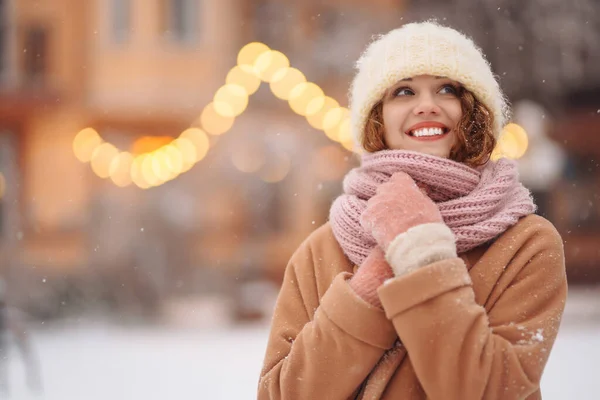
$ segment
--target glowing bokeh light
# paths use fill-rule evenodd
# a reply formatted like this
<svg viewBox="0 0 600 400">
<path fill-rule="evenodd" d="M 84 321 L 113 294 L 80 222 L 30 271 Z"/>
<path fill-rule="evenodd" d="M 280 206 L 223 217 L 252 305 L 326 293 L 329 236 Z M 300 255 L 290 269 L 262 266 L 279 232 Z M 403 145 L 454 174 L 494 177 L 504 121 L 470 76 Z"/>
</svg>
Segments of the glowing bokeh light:
<svg viewBox="0 0 600 400">
<path fill-rule="evenodd" d="M 96 175 L 104 179 L 109 177 L 110 173 L 109 169 L 112 161 L 119 153 L 119 151 L 114 145 L 105 142 L 100 145 L 93 151 L 92 156 L 90 161 L 92 169 Z"/>
<path fill-rule="evenodd" d="M 201 161 L 205 157 L 208 152 L 210 146 L 210 142 L 208 136 L 201 129 L 197 128 L 189 128 L 181 134 L 181 138 L 189 140 L 194 146 L 195 152 L 196 162 Z"/>
<path fill-rule="evenodd" d="M 293 89 L 300 84 L 306 82 L 306 78 L 302 72 L 294 68 L 285 68 L 287 69 L 282 69 L 275 73 L 271 82 L 270 83 L 270 88 L 273 94 L 278 98 L 282 100 L 288 100 Z"/>
<path fill-rule="evenodd" d="M 512 159 L 519 159 L 526 153 L 528 146 L 528 136 L 525 130 L 519 125 L 515 123 L 508 123 L 503 129 L 499 137 L 496 147 L 492 153 L 491 157 L 494 161 L 504 157 Z"/>
<path fill-rule="evenodd" d="M 224 133 L 232 127 L 234 120 L 233 116 L 225 116 L 218 113 L 215 108 L 214 103 L 210 102 L 204 109 L 200 117 L 201 124 L 207 133 L 214 135 L 219 135 Z"/>
<path fill-rule="evenodd" d="M 227 118 L 232 118 L 241 114 L 246 108 L 248 104 L 248 95 L 244 88 L 244 87 L 234 84 L 227 84 L 218 90 L 215 95 L 213 101 L 215 112 L 221 116 Z"/>
<path fill-rule="evenodd" d="M 290 93 L 288 102 L 293 111 L 300 115 L 305 116 L 308 110 L 308 105 L 316 98 L 320 97 L 324 97 L 323 91 L 320 87 L 315 84 L 311 82 L 304 82 L 295 86 Z"/>
<path fill-rule="evenodd" d="M 232 69 L 231 69 L 226 78 L 226 84 L 230 84 L 237 85 L 243 87 L 247 94 L 250 95 L 256 92 L 260 86 L 261 80 L 256 71 L 252 66 L 248 65 L 238 65 Z"/>
<path fill-rule="evenodd" d="M 336 107 L 338 108 L 333 108 L 326 113 L 323 119 L 323 130 L 325 133 L 331 140 L 339 142 L 340 140 L 340 134 L 339 130 L 340 126 L 345 119 L 349 117 L 349 110 L 344 107 Z"/>
<path fill-rule="evenodd" d="M 211 102 L 203 110 L 198 118 L 197 127 L 188 128 L 176 138 L 165 136 L 147 136 L 136 139 L 130 152 L 121 152 L 112 145 L 104 142 L 98 133 L 92 128 L 83 129 L 73 139 L 73 150 L 77 158 L 83 162 L 91 161 L 92 171 L 102 178 L 110 177 L 117 186 L 124 187 L 132 183 L 141 188 L 157 186 L 192 168 L 195 164 L 204 159 L 216 137 L 230 130 L 237 116 L 241 115 L 248 107 L 249 96 L 257 91 L 262 82 L 269 83 L 271 91 L 277 98 L 288 101 L 290 108 L 296 113 L 306 117 L 308 123 L 314 128 L 323 131 L 331 139 L 341 143 L 344 148 L 352 151 L 353 145 L 350 130 L 349 111 L 334 99 L 325 95 L 319 86 L 307 80 L 302 72 L 291 66 L 286 54 L 271 49 L 263 43 L 255 42 L 246 45 L 238 52 L 237 65 L 228 72 L 225 85 L 218 89 Z M 291 163 L 290 155 L 284 153 L 276 155 L 274 159 L 267 160 L 262 152 L 247 148 L 232 155 L 232 164 L 242 172 L 257 172 L 267 182 L 278 182 L 287 176 Z M 514 156 L 524 152 L 522 134 L 510 127 L 504 141 L 505 152 Z M 207 134 L 214 135 L 210 140 Z"/>
<path fill-rule="evenodd" d="M 109 166 L 109 175 L 114 184 L 120 187 L 124 187 L 128 186 L 132 183 L 131 174 L 131 170 L 134 159 L 133 155 L 128 152 L 121 152 L 113 158 Z"/>
<path fill-rule="evenodd" d="M 281 70 L 289 68 L 290 64 L 289 60 L 282 52 L 270 50 L 270 51 L 262 53 L 256 60 L 255 65 L 261 80 L 265 82 L 271 82 L 274 78 L 278 78 L 277 73 Z"/>
<path fill-rule="evenodd" d="M 102 139 L 96 131 L 92 128 L 86 128 L 77 133 L 73 141 L 73 150 L 76 157 L 82 162 L 89 162 L 91 159 L 94 151 L 99 145 L 103 143 Z"/>
<path fill-rule="evenodd" d="M 258 42 L 253 42 L 246 45 L 240 50 L 238 54 L 237 61 L 238 65 L 254 65 L 258 57 L 262 54 L 271 50 L 268 46 L 262 43 Z"/>
</svg>

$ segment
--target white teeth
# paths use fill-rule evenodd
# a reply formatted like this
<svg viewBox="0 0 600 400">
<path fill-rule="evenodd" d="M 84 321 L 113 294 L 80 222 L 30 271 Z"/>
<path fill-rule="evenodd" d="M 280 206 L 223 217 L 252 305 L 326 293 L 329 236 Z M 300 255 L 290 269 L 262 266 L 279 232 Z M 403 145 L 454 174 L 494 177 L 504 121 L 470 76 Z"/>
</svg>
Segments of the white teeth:
<svg viewBox="0 0 600 400">
<path fill-rule="evenodd" d="M 426 136 L 442 135 L 444 132 L 442 128 L 422 128 L 424 129 L 420 129 L 413 131 L 413 135 L 417 137 Z"/>
</svg>

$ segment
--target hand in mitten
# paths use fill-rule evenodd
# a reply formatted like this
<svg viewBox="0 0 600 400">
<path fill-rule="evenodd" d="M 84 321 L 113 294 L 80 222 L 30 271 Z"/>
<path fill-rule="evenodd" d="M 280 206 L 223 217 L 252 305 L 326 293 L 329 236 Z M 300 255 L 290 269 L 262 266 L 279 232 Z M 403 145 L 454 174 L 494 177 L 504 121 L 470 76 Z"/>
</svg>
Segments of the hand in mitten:
<svg viewBox="0 0 600 400">
<path fill-rule="evenodd" d="M 456 249 L 454 236 L 452 232 L 444 223 L 440 212 L 437 206 L 429 197 L 425 195 L 410 176 L 402 172 L 393 175 L 389 181 L 379 186 L 375 195 L 368 201 L 366 210 L 361 214 L 361 226 L 370 233 L 385 252 L 386 258 L 396 275 L 401 275 L 427 264 L 447 258 L 456 257 Z"/>
<path fill-rule="evenodd" d="M 359 267 L 354 276 L 350 279 L 349 284 L 354 291 L 364 300 L 368 303 L 376 307 L 382 308 L 382 306 L 377 293 L 377 289 L 388 279 L 393 277 L 394 275 L 388 263 L 385 259 L 385 255 L 379 246 L 376 246 L 365 260 Z"/>
</svg>

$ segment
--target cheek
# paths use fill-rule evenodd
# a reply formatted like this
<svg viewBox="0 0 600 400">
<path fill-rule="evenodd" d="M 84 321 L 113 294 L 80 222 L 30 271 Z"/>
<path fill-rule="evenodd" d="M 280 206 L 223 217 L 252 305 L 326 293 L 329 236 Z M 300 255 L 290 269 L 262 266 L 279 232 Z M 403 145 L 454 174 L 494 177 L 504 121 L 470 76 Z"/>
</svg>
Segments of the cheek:
<svg viewBox="0 0 600 400">
<path fill-rule="evenodd" d="M 390 108 L 388 107 L 384 104 L 382 111 L 382 118 L 384 126 L 388 126 L 390 124 L 392 117 L 391 119 L 390 112 Z"/>
<path fill-rule="evenodd" d="M 457 100 L 456 102 L 451 105 L 448 109 L 448 114 L 452 120 L 455 124 L 455 126 L 459 122 L 463 115 L 462 108 L 460 101 L 461 100 Z"/>
<path fill-rule="evenodd" d="M 384 103 L 382 111 L 382 118 L 385 126 L 395 130 L 403 124 L 406 118 L 406 110 L 399 105 L 395 104 Z"/>
</svg>

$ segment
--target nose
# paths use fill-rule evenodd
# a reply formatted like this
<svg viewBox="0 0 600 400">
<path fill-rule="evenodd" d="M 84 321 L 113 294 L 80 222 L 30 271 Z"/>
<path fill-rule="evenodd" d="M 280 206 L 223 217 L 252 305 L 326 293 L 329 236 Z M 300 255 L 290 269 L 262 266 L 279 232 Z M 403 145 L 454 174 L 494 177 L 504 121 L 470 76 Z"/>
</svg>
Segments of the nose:
<svg viewBox="0 0 600 400">
<path fill-rule="evenodd" d="M 422 93 L 419 97 L 413 111 L 415 115 L 421 115 L 438 114 L 441 112 L 440 108 L 435 101 L 432 95 L 427 93 Z"/>
</svg>

